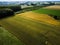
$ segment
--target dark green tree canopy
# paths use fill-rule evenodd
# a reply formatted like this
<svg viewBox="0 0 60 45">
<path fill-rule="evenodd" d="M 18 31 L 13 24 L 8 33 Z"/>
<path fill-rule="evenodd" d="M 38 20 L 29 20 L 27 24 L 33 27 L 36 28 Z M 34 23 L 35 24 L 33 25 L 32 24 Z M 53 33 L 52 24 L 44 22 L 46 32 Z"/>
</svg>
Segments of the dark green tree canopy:
<svg viewBox="0 0 60 45">
<path fill-rule="evenodd" d="M 4 8 L 6 9 L 0 9 L 0 18 L 2 18 L 14 15 L 14 11 L 10 9 Z"/>
</svg>

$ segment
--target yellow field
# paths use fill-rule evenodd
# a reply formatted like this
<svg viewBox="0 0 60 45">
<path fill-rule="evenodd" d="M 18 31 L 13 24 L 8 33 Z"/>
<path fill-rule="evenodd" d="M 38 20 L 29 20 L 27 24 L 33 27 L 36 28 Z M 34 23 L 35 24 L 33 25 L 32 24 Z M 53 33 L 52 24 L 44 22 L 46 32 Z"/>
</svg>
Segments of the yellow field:
<svg viewBox="0 0 60 45">
<path fill-rule="evenodd" d="M 55 6 L 52 6 L 44 7 L 48 9 L 60 10 L 60 5 L 53 5 Z"/>
<path fill-rule="evenodd" d="M 20 15 L 22 17 L 24 17 L 26 19 L 30 19 L 42 22 L 48 24 L 52 25 L 56 25 L 56 26 L 60 24 L 58 21 L 46 14 L 42 14 L 31 12 L 25 12 L 27 13 L 17 14 Z"/>
</svg>

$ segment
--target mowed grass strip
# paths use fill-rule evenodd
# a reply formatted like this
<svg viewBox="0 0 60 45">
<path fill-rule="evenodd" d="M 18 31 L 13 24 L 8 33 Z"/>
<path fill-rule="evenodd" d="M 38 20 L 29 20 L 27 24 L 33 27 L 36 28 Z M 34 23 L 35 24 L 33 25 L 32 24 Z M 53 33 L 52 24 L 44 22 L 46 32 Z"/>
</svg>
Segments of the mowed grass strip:
<svg viewBox="0 0 60 45">
<path fill-rule="evenodd" d="M 15 36 L 17 36 L 21 41 L 24 42 L 26 45 L 45 45 L 45 42 L 47 39 L 50 44 L 56 45 L 56 44 L 60 44 L 59 42 L 57 42 L 57 41 L 60 41 L 60 40 L 58 40 L 60 38 L 59 34 L 60 36 L 59 29 L 57 30 L 57 27 L 54 26 L 54 28 L 51 27 L 50 25 L 47 26 L 47 24 L 45 24 L 43 25 L 43 23 L 39 23 L 41 21 L 35 20 L 38 19 L 38 17 L 36 17 L 36 19 L 35 18 L 31 18 L 32 16 L 29 12 L 28 14 L 24 15 L 25 13 L 24 14 L 21 14 L 21 15 L 19 14 L 19 15 L 17 15 L 15 17 L 7 18 L 0 21 L 2 26 L 9 30 L 11 33 L 13 33 Z M 37 15 L 33 15 L 33 17 Z M 28 17 L 28 15 L 30 16 Z M 38 14 L 37 16 L 39 16 Z M 48 35 L 48 34 L 50 34 Z M 56 40 L 56 41 L 55 41 Z M 55 42 L 56 42 L 56 43 Z"/>
</svg>

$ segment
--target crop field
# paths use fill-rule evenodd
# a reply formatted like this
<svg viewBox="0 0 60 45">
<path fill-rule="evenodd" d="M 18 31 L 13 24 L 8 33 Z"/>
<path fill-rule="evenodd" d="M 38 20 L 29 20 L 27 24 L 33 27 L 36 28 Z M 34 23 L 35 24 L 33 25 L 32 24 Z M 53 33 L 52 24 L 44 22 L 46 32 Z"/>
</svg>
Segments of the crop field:
<svg viewBox="0 0 60 45">
<path fill-rule="evenodd" d="M 1 25 L 1 27 L 5 28 L 10 33 L 13 34 L 17 39 L 20 39 L 17 41 L 18 44 L 6 44 L 6 45 L 60 45 L 60 22 L 58 20 L 56 20 L 47 14 L 44 13 L 40 13 L 40 12 L 43 12 L 43 10 L 42 9 L 36 10 L 36 11 L 29 11 L 29 12 L 24 12 L 24 13 L 17 14 L 14 16 L 13 17 L 5 18 L 4 19 L 0 19 L 0 25 Z M 55 13 L 51 13 L 55 15 Z M 12 38 L 14 38 L 13 35 Z M 58 13 L 58 12 L 56 11 Z M 20 41 L 18 42 L 18 41 Z M 41 10 L 41 11 L 40 10 Z M 47 12 L 48 12 L 48 11 Z M 49 13 L 50 14 L 50 13 Z M 59 13 L 60 14 L 60 13 Z M 20 43 L 19 43 L 20 42 Z"/>
<path fill-rule="evenodd" d="M 45 7 L 43 8 L 55 10 L 60 10 L 60 5 L 54 5 L 52 6 Z"/>
</svg>

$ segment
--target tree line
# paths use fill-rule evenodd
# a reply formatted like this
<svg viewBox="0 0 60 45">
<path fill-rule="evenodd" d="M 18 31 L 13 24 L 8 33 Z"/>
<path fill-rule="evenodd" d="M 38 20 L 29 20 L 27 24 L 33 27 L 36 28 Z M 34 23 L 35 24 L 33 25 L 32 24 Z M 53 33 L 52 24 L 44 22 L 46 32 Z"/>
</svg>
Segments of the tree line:
<svg viewBox="0 0 60 45">
<path fill-rule="evenodd" d="M 16 13 L 15 12 L 22 10 L 21 7 L 22 6 L 0 6 L 0 19 L 5 17 L 12 16 Z"/>
</svg>

